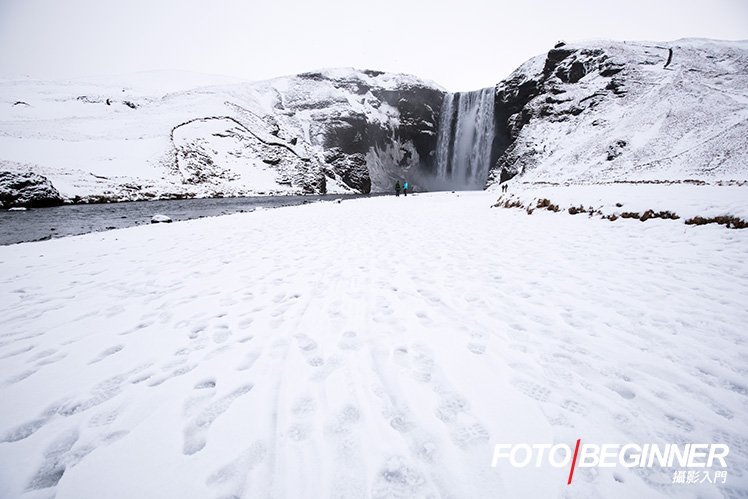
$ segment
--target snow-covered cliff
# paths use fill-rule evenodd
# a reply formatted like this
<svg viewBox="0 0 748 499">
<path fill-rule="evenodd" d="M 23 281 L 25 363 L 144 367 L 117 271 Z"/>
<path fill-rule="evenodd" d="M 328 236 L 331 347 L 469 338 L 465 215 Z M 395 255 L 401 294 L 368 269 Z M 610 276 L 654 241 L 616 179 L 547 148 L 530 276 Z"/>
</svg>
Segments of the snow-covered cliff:
<svg viewBox="0 0 748 499">
<path fill-rule="evenodd" d="M 589 182 L 635 180 L 744 180 L 748 177 L 748 43 L 689 39 L 665 43 L 597 42 L 569 45 L 560 44 L 546 54 L 530 60 L 497 86 L 495 107 L 497 115 L 497 133 L 494 150 L 495 158 L 488 185 L 519 175 L 526 181 L 561 182 Z"/>
<path fill-rule="evenodd" d="M 446 189 L 486 187 L 517 176 L 528 182 L 609 182 L 613 181 L 748 180 L 748 43 L 690 39 L 671 42 L 593 42 L 558 45 L 547 53 L 531 59 L 493 89 L 449 95 L 435 84 L 407 75 L 345 69 L 306 73 L 257 83 L 229 82 L 196 88 L 162 73 L 149 81 L 145 77 L 67 82 L 0 81 L 0 169 L 7 181 L 0 185 L 0 203 L 21 203 L 29 196 L 4 186 L 25 185 L 24 175 L 35 174 L 69 200 L 118 200 L 201 196 L 388 191 L 396 179 L 409 179 L 421 188 Z M 173 92 L 157 91 L 160 82 L 168 81 Z"/>
<path fill-rule="evenodd" d="M 257 83 L 233 83 L 165 93 L 156 92 L 152 80 L 146 84 L 142 76 L 129 86 L 109 77 L 105 82 L 68 82 L 0 81 L 0 170 L 16 174 L 31 171 L 48 179 L 66 199 L 115 200 L 227 195 L 286 193 L 362 192 L 381 189 L 418 168 L 430 168 L 435 149 L 437 120 L 444 91 L 435 85 L 407 75 L 342 69 L 296 75 Z"/>
</svg>

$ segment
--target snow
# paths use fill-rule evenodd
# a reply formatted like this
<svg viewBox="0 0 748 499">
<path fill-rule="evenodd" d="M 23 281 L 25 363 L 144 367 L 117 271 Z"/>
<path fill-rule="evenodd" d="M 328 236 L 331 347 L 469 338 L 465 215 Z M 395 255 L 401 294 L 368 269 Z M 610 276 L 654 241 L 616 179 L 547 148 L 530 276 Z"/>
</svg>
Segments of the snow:
<svg viewBox="0 0 748 499">
<path fill-rule="evenodd" d="M 171 223 L 173 220 L 169 217 L 165 215 L 161 214 L 155 214 L 151 219 L 151 223 Z"/>
<path fill-rule="evenodd" d="M 515 158 L 530 157 L 523 169 L 523 180 L 538 182 L 593 182 L 659 180 L 746 180 L 748 129 L 748 42 L 692 39 L 667 42 L 627 42 L 595 41 L 569 44 L 562 48 L 583 51 L 601 50 L 611 60 L 623 66 L 623 71 L 611 77 L 602 77 L 593 56 L 587 57 L 587 74 L 576 83 L 558 83 L 555 95 L 542 94 L 531 101 L 530 108 L 541 109 L 549 97 L 561 102 L 553 106 L 556 115 L 532 120 L 522 128 L 516 139 Z M 509 77 L 521 81 L 541 79 L 545 54 L 528 61 Z M 608 157 L 610 147 L 619 142 L 623 144 L 618 157 Z M 613 81 L 620 83 L 621 95 L 613 95 L 607 87 Z M 574 107 L 579 111 L 578 115 L 568 114 Z M 665 68 L 670 51 L 672 62 Z M 587 56 L 577 54 L 582 61 Z"/>
<path fill-rule="evenodd" d="M 619 183 L 551 185 L 539 183 L 522 182 L 519 178 L 509 183 L 509 192 L 502 199 L 517 199 L 525 206 L 535 206 L 538 200 L 547 199 L 564 211 L 571 207 L 591 207 L 605 215 L 619 215 L 623 212 L 668 211 L 674 212 L 684 220 L 695 216 L 710 217 L 730 215 L 748 220 L 748 182 L 729 183 L 725 185 L 711 184 L 702 185 L 687 183 L 669 184 Z M 499 194 L 500 186 L 492 186 L 489 191 Z"/>
<path fill-rule="evenodd" d="M 215 195 L 299 194 L 303 191 L 296 185 L 292 188 L 277 167 L 269 168 L 262 164 L 262 155 L 241 137 L 224 137 L 226 130 L 215 130 L 221 124 L 216 118 L 228 117 L 244 126 L 247 134 L 267 143 L 281 143 L 305 160 L 324 151 L 320 136 L 310 136 L 310 126 L 320 134 L 319 114 L 342 115 L 362 112 L 370 122 L 397 124 L 398 110 L 375 99 L 370 93 L 361 97 L 333 81 L 290 76 L 259 82 L 244 82 L 230 78 L 179 72 L 159 71 L 112 77 L 93 77 L 68 81 L 0 80 L 0 169 L 11 171 L 32 171 L 48 178 L 64 197 L 113 195 L 121 199 L 144 199 L 174 193 L 203 197 Z M 177 133 L 193 142 L 198 138 L 204 143 L 206 152 L 222 169 L 233 172 L 229 180 L 221 175 L 199 183 L 185 181 L 181 164 L 175 167 L 176 144 L 172 141 L 172 129 L 188 122 L 192 124 L 187 133 Z M 328 77 L 367 83 L 382 89 L 393 89 L 428 84 L 410 75 L 383 73 L 375 76 L 352 69 L 333 69 L 320 72 Z M 331 193 L 351 190 L 334 178 L 328 178 Z M 271 135 L 263 118 L 273 118 L 279 126 L 279 136 Z M 299 139 L 297 146 L 289 145 L 292 138 Z M 141 187 L 133 193 L 132 185 Z"/>
<path fill-rule="evenodd" d="M 491 208 L 499 193 L 486 192 L 347 200 L 169 224 L 159 224 L 0 248 L 0 400 L 0 497 L 321 497 L 734 497 L 748 492 L 748 441 L 745 326 L 748 289 L 748 232 L 715 226 L 690 227 L 676 221 L 614 222 L 556 213 Z M 645 468 L 577 469 L 572 486 L 566 486 L 566 468 L 490 468 L 495 443 L 573 443 L 578 438 L 597 443 L 722 442 L 730 445 L 728 484 L 672 485 L 669 473 Z M 712 204 L 726 210 L 737 197 L 703 185 Z"/>
</svg>

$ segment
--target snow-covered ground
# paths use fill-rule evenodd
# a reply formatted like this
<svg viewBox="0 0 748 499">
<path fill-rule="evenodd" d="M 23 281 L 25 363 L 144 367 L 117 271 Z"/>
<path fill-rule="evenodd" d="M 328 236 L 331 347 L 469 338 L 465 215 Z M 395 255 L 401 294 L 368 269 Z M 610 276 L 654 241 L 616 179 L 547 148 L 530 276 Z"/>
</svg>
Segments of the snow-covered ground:
<svg viewBox="0 0 748 499">
<path fill-rule="evenodd" d="M 560 211 L 582 207 L 587 212 L 592 211 L 599 215 L 620 215 L 626 212 L 643 213 L 650 209 L 656 212 L 669 211 L 679 216 L 681 222 L 694 217 L 705 217 L 732 216 L 748 220 L 748 181 L 726 183 L 722 186 L 718 183 L 701 185 L 689 183 L 668 184 L 638 183 L 564 184 L 551 185 L 540 183 L 523 182 L 519 179 L 508 183 L 508 192 L 500 197 L 504 201 L 519 201 L 523 207 L 535 208 L 539 200 L 547 199 L 558 207 Z M 500 186 L 491 186 L 490 191 L 500 194 Z"/>
<path fill-rule="evenodd" d="M 613 222 L 563 214 L 490 208 L 498 192 L 376 198 L 279 209 L 164 225 L 142 227 L 0 248 L 0 401 L 0 497 L 48 498 L 279 497 L 744 497 L 748 490 L 748 397 L 745 330 L 748 319 L 748 231 L 656 220 L 641 223 Z M 672 470 L 577 468 L 572 485 L 566 486 L 567 468 L 490 468 L 495 443 L 573 443 L 577 438 L 598 443 L 720 442 L 730 445 L 727 484 L 671 484 Z"/>
</svg>

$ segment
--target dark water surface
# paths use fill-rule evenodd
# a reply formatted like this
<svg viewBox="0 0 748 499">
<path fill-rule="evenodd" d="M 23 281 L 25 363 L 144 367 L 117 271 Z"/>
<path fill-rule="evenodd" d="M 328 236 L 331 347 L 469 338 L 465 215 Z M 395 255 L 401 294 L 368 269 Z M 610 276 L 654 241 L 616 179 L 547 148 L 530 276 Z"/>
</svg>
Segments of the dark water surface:
<svg viewBox="0 0 748 499">
<path fill-rule="evenodd" d="M 149 224 L 153 215 L 158 214 L 168 215 L 174 222 L 212 216 L 216 216 L 251 211 L 259 207 L 272 208 L 324 201 L 362 197 L 367 195 L 306 195 L 304 196 L 265 196 L 234 198 L 218 198 L 127 202 L 106 204 L 70 205 L 46 208 L 31 208 L 26 211 L 14 211 L 0 210 L 0 245 L 7 245 L 16 243 L 34 241 L 139 225 Z"/>
</svg>

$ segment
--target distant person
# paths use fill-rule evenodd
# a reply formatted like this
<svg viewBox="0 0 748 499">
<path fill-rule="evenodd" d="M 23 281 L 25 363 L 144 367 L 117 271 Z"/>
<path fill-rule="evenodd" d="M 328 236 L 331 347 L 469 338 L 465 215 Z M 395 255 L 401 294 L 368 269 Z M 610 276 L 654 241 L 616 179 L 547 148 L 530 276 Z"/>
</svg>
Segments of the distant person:
<svg viewBox="0 0 748 499">
<path fill-rule="evenodd" d="M 409 189 L 409 183 L 406 181 L 405 180 L 403 187 L 403 192 L 406 197 L 407 197 L 408 187 Z"/>
<path fill-rule="evenodd" d="M 399 197 L 401 189 L 401 185 L 399 181 L 400 180 L 397 180 L 395 185 L 396 197 Z"/>
</svg>

